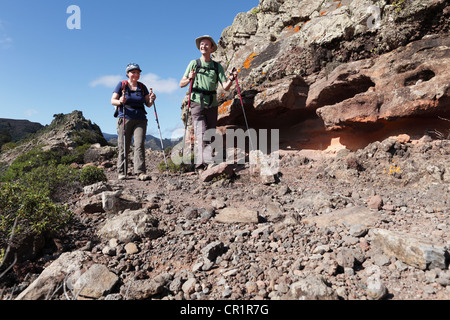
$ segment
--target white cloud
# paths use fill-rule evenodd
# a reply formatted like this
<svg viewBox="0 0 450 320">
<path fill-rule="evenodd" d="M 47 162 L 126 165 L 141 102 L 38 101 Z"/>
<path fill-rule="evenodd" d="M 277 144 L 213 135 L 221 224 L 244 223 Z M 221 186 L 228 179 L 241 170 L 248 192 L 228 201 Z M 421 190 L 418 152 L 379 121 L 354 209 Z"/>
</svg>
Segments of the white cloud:
<svg viewBox="0 0 450 320">
<path fill-rule="evenodd" d="M 175 79 L 171 78 L 165 79 L 161 79 L 158 75 L 150 73 L 141 76 L 141 80 L 149 89 L 152 88 L 155 93 L 172 93 L 178 89 L 178 83 Z"/>
<path fill-rule="evenodd" d="M 184 136 L 185 130 L 184 124 L 181 121 L 174 127 L 164 130 L 165 134 L 169 134 L 168 135 L 172 141 L 175 141 Z"/>
<path fill-rule="evenodd" d="M 108 76 L 104 76 L 97 79 L 91 82 L 90 85 L 91 87 L 95 87 L 101 85 L 106 87 L 113 88 L 122 80 L 122 77 L 119 75 L 110 75 Z"/>
<path fill-rule="evenodd" d="M 7 35 L 5 29 L 3 25 L 4 24 L 2 20 L 0 20 L 0 44 L 2 48 L 10 48 L 12 45 L 13 39 Z"/>
<path fill-rule="evenodd" d="M 0 38 L 0 44 L 4 44 L 3 45 L 12 43 L 12 38 L 8 37 L 4 38 Z"/>
<path fill-rule="evenodd" d="M 37 110 L 33 109 L 28 109 L 24 112 L 26 116 L 31 117 L 34 115 L 38 114 L 39 112 Z"/>
</svg>

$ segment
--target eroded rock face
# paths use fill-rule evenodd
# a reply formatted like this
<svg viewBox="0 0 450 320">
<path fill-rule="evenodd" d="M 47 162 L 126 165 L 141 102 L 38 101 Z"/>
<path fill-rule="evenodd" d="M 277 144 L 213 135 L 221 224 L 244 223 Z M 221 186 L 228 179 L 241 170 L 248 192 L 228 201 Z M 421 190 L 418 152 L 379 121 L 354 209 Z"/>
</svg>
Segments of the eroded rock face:
<svg viewBox="0 0 450 320">
<path fill-rule="evenodd" d="M 307 103 L 309 107 L 319 107 L 317 113 L 323 119 L 327 129 L 337 129 L 350 126 L 354 123 L 375 122 L 380 119 L 393 120 L 401 118 L 422 117 L 435 117 L 449 113 L 450 91 L 450 42 L 449 38 L 430 38 L 410 43 L 404 48 L 399 49 L 375 59 L 364 60 L 342 65 L 334 70 L 327 79 L 322 79 L 313 84 L 310 89 Z"/>
<path fill-rule="evenodd" d="M 337 1 L 261 0 L 259 6 L 245 13 L 238 14 L 232 25 L 224 30 L 218 43 L 219 47 L 213 58 L 221 63 L 229 74 L 234 67 L 240 71 L 238 81 L 249 126 L 253 128 L 278 128 L 286 132 L 297 126 L 306 127 L 311 120 L 316 124 L 313 131 L 301 132 L 301 140 L 317 139 L 318 134 L 327 136 L 325 144 L 330 144 L 330 139 L 342 136 L 353 130 L 350 134 L 366 133 L 368 129 L 396 129 L 397 124 L 407 119 L 447 117 L 450 91 L 448 83 L 449 61 L 449 20 L 450 10 L 447 2 L 443 0 L 434 1 L 380 2 L 375 7 L 371 0 L 347 0 Z M 219 89 L 219 126 L 245 126 L 241 102 L 235 85 L 229 93 Z M 289 134 L 291 142 L 298 138 Z M 323 141 L 311 143 L 318 147 Z M 330 130 L 339 131 L 330 135 Z"/>
</svg>

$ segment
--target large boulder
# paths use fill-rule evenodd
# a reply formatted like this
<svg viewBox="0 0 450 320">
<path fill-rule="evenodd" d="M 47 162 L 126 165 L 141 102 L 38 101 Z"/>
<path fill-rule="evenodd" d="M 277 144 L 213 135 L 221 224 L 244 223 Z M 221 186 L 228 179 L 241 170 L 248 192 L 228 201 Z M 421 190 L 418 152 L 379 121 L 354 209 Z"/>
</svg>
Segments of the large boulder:
<svg viewBox="0 0 450 320">
<path fill-rule="evenodd" d="M 146 238 L 153 239 L 160 237 L 165 232 L 158 228 L 158 220 L 151 216 L 147 209 L 135 210 L 129 210 L 127 209 L 121 214 L 108 219 L 98 232 L 98 235 L 102 238 L 108 240 L 112 238 L 115 238 L 123 242 L 129 242 L 138 239 Z"/>
</svg>

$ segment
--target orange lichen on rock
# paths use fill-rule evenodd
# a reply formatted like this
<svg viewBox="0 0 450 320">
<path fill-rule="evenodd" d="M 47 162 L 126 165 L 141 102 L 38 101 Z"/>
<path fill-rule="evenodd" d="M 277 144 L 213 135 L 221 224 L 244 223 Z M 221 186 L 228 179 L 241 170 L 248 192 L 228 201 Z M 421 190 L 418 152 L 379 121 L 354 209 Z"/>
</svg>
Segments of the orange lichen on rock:
<svg viewBox="0 0 450 320">
<path fill-rule="evenodd" d="M 256 51 L 255 53 L 250 54 L 248 58 L 245 61 L 243 66 L 246 70 L 247 69 L 250 67 L 253 60 L 257 55 Z"/>
<path fill-rule="evenodd" d="M 288 30 L 292 32 L 297 32 L 302 28 L 299 26 L 294 26 L 296 27 L 292 26 L 288 26 L 287 28 L 286 26 L 286 30 Z"/>
<path fill-rule="evenodd" d="M 228 110 L 232 102 L 232 100 L 229 100 L 225 102 L 220 106 L 219 106 L 218 110 L 219 114 L 223 114 L 227 113 Z"/>
</svg>

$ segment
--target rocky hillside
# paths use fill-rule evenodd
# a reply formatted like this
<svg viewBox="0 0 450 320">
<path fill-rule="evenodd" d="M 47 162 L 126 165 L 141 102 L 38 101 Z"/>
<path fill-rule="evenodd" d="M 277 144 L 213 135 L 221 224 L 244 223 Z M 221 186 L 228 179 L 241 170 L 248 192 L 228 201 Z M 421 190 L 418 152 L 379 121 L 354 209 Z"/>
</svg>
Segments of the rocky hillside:
<svg viewBox="0 0 450 320">
<path fill-rule="evenodd" d="M 64 152 L 84 144 L 99 144 L 104 146 L 108 143 L 103 136 L 99 127 L 84 117 L 81 111 L 75 111 L 69 114 L 55 114 L 54 119 L 51 124 L 44 127 L 36 134 L 25 141 L 21 142 L 19 146 L 11 150 L 0 153 L 0 163 L 4 163 L 8 165 L 19 155 L 24 153 L 38 146 L 40 146 L 46 150 L 60 150 Z"/>
<path fill-rule="evenodd" d="M 279 173 L 272 182 L 261 179 L 246 165 L 232 167 L 231 175 L 208 180 L 218 166 L 210 169 L 200 176 L 192 173 L 178 174 L 162 173 L 156 169 L 162 158 L 161 152 L 147 150 L 149 181 L 143 182 L 131 177 L 124 181 L 118 181 L 114 161 L 106 166 L 108 181 L 88 186 L 70 202 L 70 208 L 76 213 L 75 220 L 69 229 L 45 245 L 41 259 L 19 262 L 5 280 L 4 298 L 27 299 L 46 299 L 217 300 L 341 299 L 348 300 L 386 299 L 395 300 L 445 300 L 450 298 L 450 273 L 449 266 L 450 140 L 433 140 L 428 135 L 417 141 L 402 135 L 377 142 L 355 152 L 346 149 L 335 153 L 308 150 L 280 152 Z"/>
</svg>

